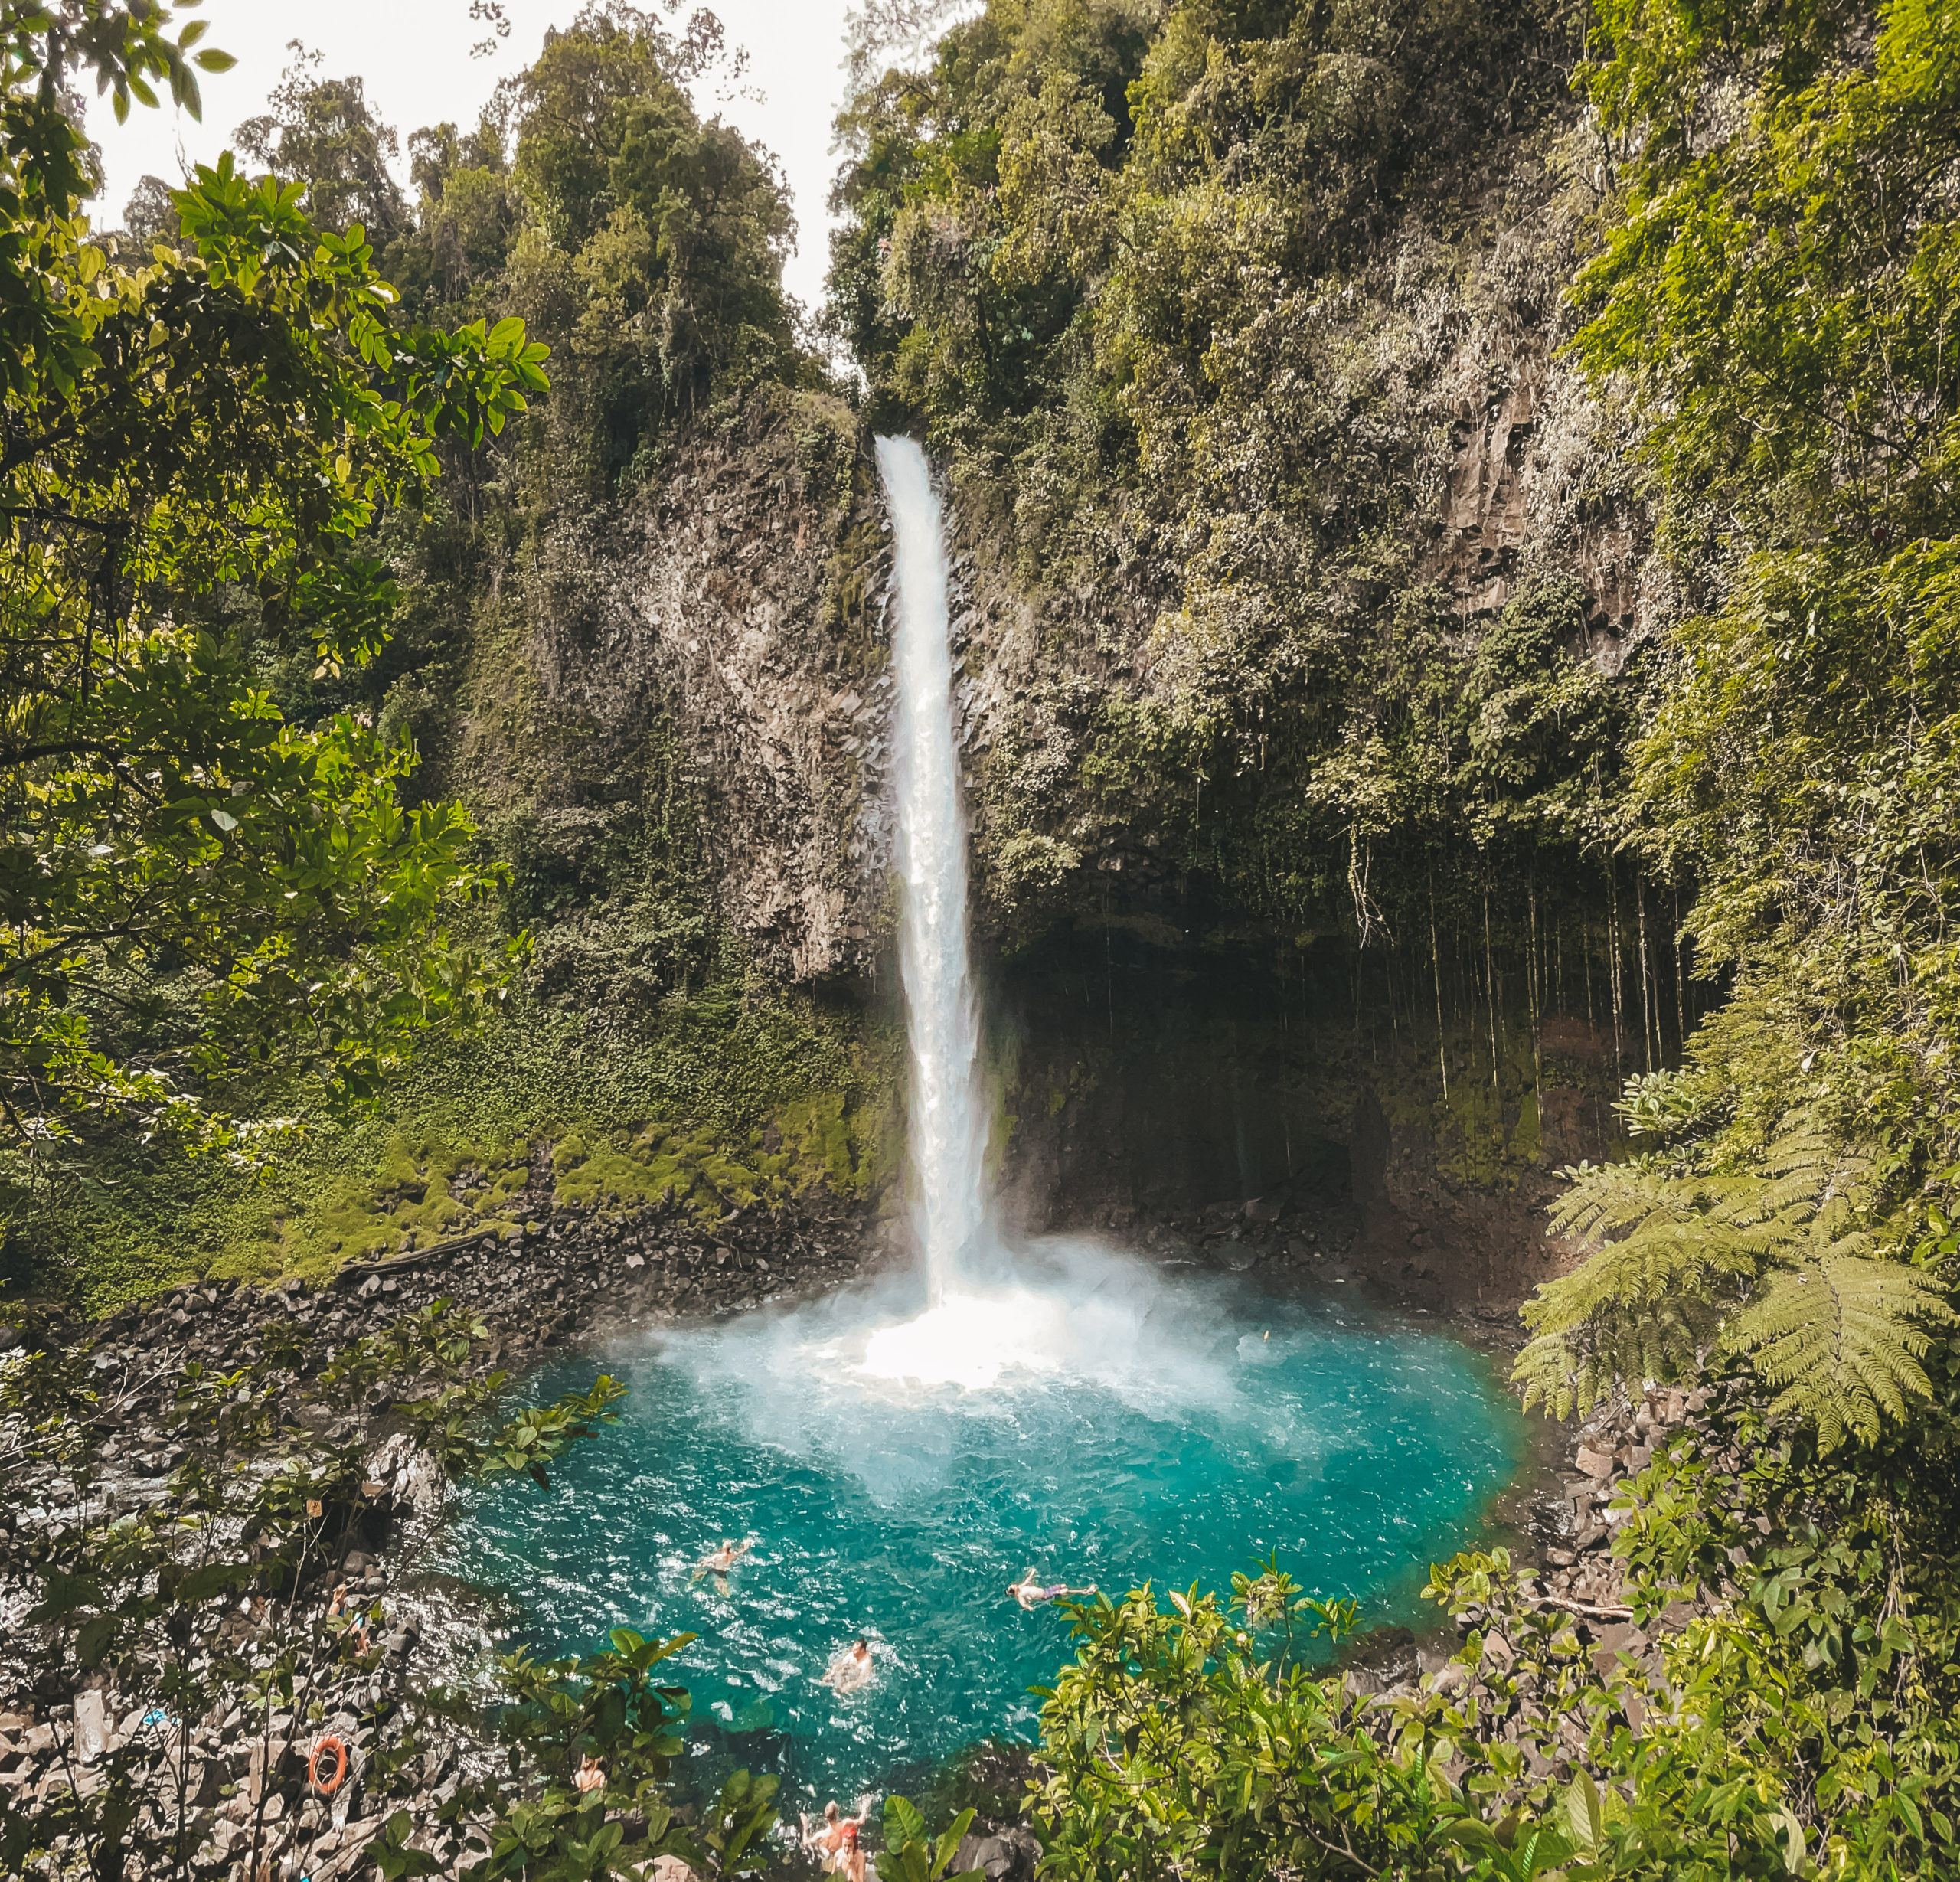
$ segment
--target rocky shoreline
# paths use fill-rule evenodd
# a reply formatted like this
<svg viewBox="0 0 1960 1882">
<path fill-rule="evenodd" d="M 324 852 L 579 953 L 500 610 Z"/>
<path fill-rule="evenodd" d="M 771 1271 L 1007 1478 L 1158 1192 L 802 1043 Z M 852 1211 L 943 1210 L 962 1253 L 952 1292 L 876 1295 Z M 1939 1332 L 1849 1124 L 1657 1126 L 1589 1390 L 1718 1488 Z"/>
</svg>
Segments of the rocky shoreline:
<svg viewBox="0 0 1960 1882">
<path fill-rule="evenodd" d="M 256 1859 L 325 1881 L 358 1871 L 387 1813 L 404 1805 L 420 1820 L 454 1796 L 459 1770 L 482 1749 L 454 1740 L 429 1744 L 387 1799 L 367 1797 L 366 1773 L 399 1745 L 391 1727 L 410 1681 L 424 1678 L 423 1625 L 391 1597 L 397 1545 L 437 1514 L 442 1482 L 430 1460 L 413 1449 L 385 1388 L 349 1403 L 318 1403 L 300 1378 L 285 1413 L 326 1441 L 360 1446 L 365 1461 L 358 1521 L 332 1559 L 313 1562 L 286 1600 L 250 1597 L 225 1623 L 227 1644 L 264 1658 L 289 1639 L 296 1613 L 318 1612 L 334 1585 L 387 1614 L 374 1668 L 311 1668 L 316 1719 L 234 1704 L 188 1725 L 131 1707 L 106 1676 L 44 1659 L 28 1615 L 33 1596 L 29 1572 L 83 1493 L 55 1458 L 34 1456 L 20 1414 L 0 1420 L 0 1462 L 8 1494 L 0 1521 L 0 1805 L 25 1813 L 69 1786 L 84 1797 L 110 1753 L 126 1754 L 176 1817 L 191 1809 L 213 1812 L 207 1860 Z M 0 1328 L 0 1354 L 63 1346 L 74 1355 L 92 1391 L 92 1478 L 85 1494 L 105 1514 L 157 1505 L 183 1457 L 165 1418 L 187 1365 L 222 1376 L 260 1358 L 273 1338 L 305 1338 L 315 1348 L 302 1371 L 316 1374 L 353 1340 L 381 1334 L 445 1299 L 481 1315 L 493 1336 L 471 1351 L 470 1371 L 521 1371 L 550 1351 L 605 1328 L 655 1324 L 753 1306 L 768 1298 L 840 1286 L 880 1261 L 887 1249 L 864 1208 L 818 1193 L 771 1214 L 735 1214 L 708 1228 L 665 1204 L 613 1217 L 547 1204 L 531 1212 L 517 1247 L 494 1232 L 341 1269 L 323 1286 L 188 1285 L 90 1325 L 55 1309 L 11 1315 Z M 305 1756 L 322 1735 L 343 1740 L 352 1769 L 329 1805 L 311 1792 Z"/>
<path fill-rule="evenodd" d="M 294 1411 L 328 1438 L 363 1446 L 365 1501 L 350 1545 L 316 1563 L 289 1602 L 248 1602 L 227 1625 L 239 1642 L 272 1642 L 299 1605 L 318 1609 L 335 1582 L 387 1613 L 376 1665 L 319 1673 L 312 1717 L 235 1707 L 192 1723 L 174 1746 L 101 1676 L 38 1661 L 26 1619 L 28 1563 L 64 1497 L 57 1468 L 14 1462 L 0 1531 L 0 1799 L 30 1809 L 69 1783 L 86 1793 L 90 1773 L 111 1750 L 155 1737 L 154 1754 L 139 1761 L 157 1789 L 211 1813 L 209 1854 L 286 1864 L 321 1882 L 360 1872 L 387 1814 L 405 1806 L 419 1825 L 433 1818 L 485 1748 L 438 1737 L 403 1756 L 403 1701 L 454 1645 L 396 1588 L 402 1545 L 435 1518 L 443 1500 L 439 1474 L 411 1446 L 385 1390 L 338 1406 L 314 1403 L 301 1385 Z M 867 1209 L 816 1194 L 771 1214 L 735 1215 L 707 1227 L 665 1204 L 614 1217 L 540 1203 L 514 1241 L 490 1233 L 341 1270 L 322 1286 L 190 1286 L 88 1326 L 54 1312 L 43 1317 L 35 1343 L 64 1342 L 78 1354 L 94 1387 L 102 1477 L 92 1493 L 126 1510 L 156 1501 L 179 1459 L 161 1436 L 164 1413 L 187 1363 L 224 1371 L 256 1359 L 275 1328 L 296 1328 L 321 1345 L 322 1365 L 341 1347 L 449 1300 L 482 1315 L 493 1336 L 471 1356 L 474 1369 L 521 1371 L 552 1349 L 606 1331 L 654 1326 L 843 1286 L 885 1265 L 893 1245 Z M 1609 1556 L 1612 1496 L 1694 1407 L 1675 1394 L 1579 1427 L 1560 1494 L 1537 1496 L 1530 1521 L 1543 1547 L 1530 1598 L 1570 1613 L 1592 1648 L 1651 1660 L 1651 1638 L 1632 1626 Z M 1132 1226 L 1146 1258 L 1197 1261 L 1291 1290 L 1352 1286 L 1406 1308 L 1355 1256 L 1361 1224 L 1352 1212 L 1253 1204 Z M 1361 1643 L 1345 1672 L 1357 1704 L 1429 1688 L 1476 1694 L 1496 1729 L 1533 1734 L 1529 1696 L 1499 1704 L 1495 1663 L 1467 1669 L 1447 1651 L 1393 1629 Z M 352 1776 L 328 1802 L 312 1793 L 305 1755 L 322 1733 L 348 1745 Z M 1031 1869 L 1030 1853 L 1006 1825 L 980 1827 L 995 1882 Z M 1508 1344 L 1487 1306 L 1467 1318 L 1437 1304 L 1468 1338 Z M 368 1772 L 392 1766 L 388 1795 L 371 1794 Z M 21 1330 L 0 1327 L 0 1349 L 24 1344 Z"/>
</svg>

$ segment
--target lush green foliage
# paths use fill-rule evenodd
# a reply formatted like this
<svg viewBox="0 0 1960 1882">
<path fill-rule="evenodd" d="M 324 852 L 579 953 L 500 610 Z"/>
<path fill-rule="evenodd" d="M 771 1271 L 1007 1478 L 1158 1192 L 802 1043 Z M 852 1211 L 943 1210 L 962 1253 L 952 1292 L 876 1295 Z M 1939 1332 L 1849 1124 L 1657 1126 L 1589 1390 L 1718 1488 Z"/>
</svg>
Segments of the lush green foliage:
<svg viewBox="0 0 1960 1882">
<path fill-rule="evenodd" d="M 1775 1409 L 1815 1424 L 1828 1448 L 1851 1436 L 1875 1442 L 1885 1418 L 1905 1419 L 1909 1400 L 1932 1395 L 1925 1364 L 1936 1333 L 1955 1324 L 1946 1282 L 1928 1267 L 1929 1250 L 1913 1263 L 1880 1239 L 1895 1223 L 1870 1227 L 1874 1190 L 1869 1156 L 1844 1152 L 1815 1129 L 1772 1144 L 1759 1171 L 1672 1175 L 1653 1158 L 1581 1171 L 1552 1216 L 1554 1231 L 1612 1240 L 1572 1277 L 1543 1292 L 1525 1314 L 1537 1336 L 1517 1365 L 1528 1393 L 1563 1417 L 1631 1380 L 1691 1375 L 1704 1355 L 1746 1356 L 1759 1376 L 1781 1390 Z"/>
<path fill-rule="evenodd" d="M 161 246 L 140 266 L 76 222 L 64 237 L 90 283 L 83 328 L 122 348 L 89 364 L 61 411 L 100 410 L 50 461 L 93 514 L 36 553 L 59 557 L 67 641 L 31 649 L 18 748 L 89 737 L 103 747 L 77 765 L 45 752 L 15 814 L 21 868 L 36 856 L 42 953 L 20 1036 L 84 1111 L 17 1105 L 24 1129 L 82 1131 L 101 1184 L 42 1196 L 9 1250 L 13 1272 L 44 1280 L 81 1250 L 96 1299 L 192 1268 L 240 1274 L 312 1256 L 281 1225 L 343 1204 L 337 1159 L 374 1135 L 319 1111 L 371 1103 L 428 1024 L 466 1021 L 538 937 L 524 993 L 461 1080 L 487 1091 L 497 1116 L 436 1152 L 482 1152 L 518 1132 L 605 1132 L 669 1118 L 694 1149 L 683 1191 L 711 1164 L 746 1193 L 763 1179 L 753 1136 L 780 1106 L 846 1106 L 854 1067 L 814 1093 L 785 1036 L 810 1044 L 805 1016 L 769 1001 L 723 923 L 683 740 L 658 723 L 632 752 L 600 753 L 537 707 L 515 572 L 612 486 L 644 475 L 678 425 L 760 377 L 809 377 L 777 284 L 789 212 L 766 160 L 692 107 L 683 88 L 722 56 L 719 28 L 704 15 L 674 34 L 638 8 L 588 7 L 467 134 L 439 125 L 408 139 L 417 204 L 402 201 L 383 162 L 395 145 L 355 77 L 327 77 L 303 54 L 240 139 L 280 181 L 245 183 L 228 169 L 174 198 L 149 185 L 128 220 Z M 318 1139 L 275 1194 L 222 1178 L 171 1201 L 142 1145 L 165 1122 L 256 1165 L 295 1116 Z M 565 1030 L 598 1010 L 648 1095 L 635 1113 L 566 1087 Z M 156 537 L 118 600 L 101 587 L 103 531 L 136 518 Z M 513 750 L 487 777 L 452 761 L 458 721 L 472 711 L 508 727 Z M 405 1119 L 418 1142 L 440 1136 L 452 1107 L 443 1091 Z M 158 1264 L 154 1223 L 167 1214 L 192 1232 Z M 524 315 L 556 349 L 548 398 Z M 227 274 L 235 249 L 265 248 L 258 274 Z M 256 380 L 228 363 L 239 349 L 277 369 Z M 169 374 L 145 381 L 138 331 Z M 704 1022 L 722 1041 L 711 1063 L 692 1044 Z"/>
<path fill-rule="evenodd" d="M 684 36 L 668 33 L 648 11 L 586 5 L 467 134 L 450 123 L 418 130 L 409 141 L 420 195 L 411 227 L 387 253 L 389 273 L 407 297 L 493 306 L 519 314 L 555 351 L 550 450 L 535 467 L 590 502 L 623 478 L 642 479 L 660 439 L 724 394 L 757 380 L 808 378 L 780 286 L 781 266 L 794 234 L 786 187 L 769 158 L 719 119 L 702 119 L 686 89 L 723 56 L 719 26 L 698 12 Z"/>
<path fill-rule="evenodd" d="M 978 513 L 1073 657 L 1040 665 L 988 756 L 983 783 L 993 894 L 1031 922 L 1102 893 L 1097 852 L 1141 849 L 1286 923 L 1415 933 L 1436 883 L 1459 919 L 1496 877 L 1583 907 L 1595 894 L 1628 699 L 1597 670 L 1587 598 L 1550 562 L 1501 569 L 1511 592 L 1494 607 L 1465 593 L 1436 513 L 1494 388 L 1539 349 L 1572 230 L 1563 207 L 1505 237 L 1520 251 L 1480 266 L 1481 181 L 1494 173 L 1532 192 L 1563 109 L 1557 76 L 1575 44 L 1572 10 L 1558 6 L 1122 5 L 1098 0 L 1000 0 L 944 36 L 929 65 L 868 83 L 844 120 L 858 153 L 839 191 L 851 215 L 832 270 L 835 307 L 885 420 L 916 411 L 951 456 L 962 501 Z M 1526 938 L 1515 896 L 1500 900 L 1507 939 Z M 1560 502 L 1611 494 L 1599 476 Z"/>
<path fill-rule="evenodd" d="M 1834 7 L 1604 6 L 1592 59 L 1580 71 L 1622 174 L 1603 247 L 1579 276 L 1577 351 L 1600 384 L 1628 389 L 1641 416 L 1667 541 L 1691 602 L 1671 636 L 1668 688 L 1638 747 L 1628 827 L 1659 867 L 1690 869 L 1702 883 L 1690 922 L 1702 958 L 1733 975 L 1733 995 L 1693 1043 L 1685 1071 L 1635 1095 L 1632 1121 L 1673 1144 L 1636 1172 L 1582 1172 L 1570 1224 L 1633 1233 L 1538 1303 L 1530 1375 L 1558 1401 L 1650 1366 L 1677 1368 L 1713 1338 L 1779 1388 L 1787 1410 L 1865 1438 L 1932 1389 L 1922 1365 L 1949 1276 L 1960 964 L 1954 949 L 1960 592 L 1955 583 L 1960 382 L 1946 332 L 1960 277 L 1955 179 L 1960 162 L 1960 16 L 1951 6 L 1902 0 L 1881 10 L 1874 43 L 1860 16 Z M 1790 1145 L 1805 1145 L 1810 1175 L 1792 1168 Z"/>
<path fill-rule="evenodd" d="M 225 159 L 176 199 L 183 245 L 138 266 L 98 245 L 80 215 L 83 144 L 59 106 L 49 47 L 93 46 L 47 12 L 9 6 L 0 167 L 0 296 L 8 312 L 0 355 L 6 446 L 0 465 L 0 1098 L 10 1190 L 46 1170 L 64 1143 L 114 1117 L 249 1154 L 270 1128 L 237 1096 L 237 1075 L 276 1059 L 298 1099 L 360 1100 L 431 1023 L 461 1021 L 500 980 L 504 953 L 455 939 L 448 923 L 492 879 L 469 851 L 469 821 L 451 805 L 404 806 L 397 789 L 413 756 L 348 717 L 305 729 L 288 722 L 256 680 L 253 644 L 289 644 L 325 668 L 358 667 L 384 643 L 395 593 L 366 544 L 378 517 L 436 474 L 438 440 L 472 443 L 498 430 L 544 382 L 518 322 L 450 332 L 401 325 L 361 232 L 321 236 L 298 211 L 296 190 L 244 182 Z M 142 70 L 170 70 L 188 103 L 189 75 L 161 36 L 167 10 L 140 7 L 120 17 L 139 98 Z"/>
<path fill-rule="evenodd" d="M 1616 1507 L 1632 1611 L 1663 1642 L 1658 1678 L 1617 1655 L 1588 1654 L 1568 1610 L 1534 1599 L 1503 1550 L 1462 1556 L 1432 1570 L 1429 1593 L 1461 1618 L 1460 1671 L 1410 1697 L 1369 1704 L 1342 1682 L 1295 1664 L 1273 1622 L 1292 1592 L 1269 1566 L 1225 1605 L 1194 1590 L 1163 1605 L 1148 1590 L 1076 1609 L 1076 1658 L 1062 1671 L 1042 1715 L 1047 1772 L 1031 1799 L 1054 1874 L 1083 1877 L 1263 1874 L 1276 1864 L 1312 1877 L 1651 1878 L 1671 1882 L 1791 1874 L 1890 1878 L 1944 1873 L 1960 1854 L 1954 1809 L 1960 1753 L 1952 1708 L 1960 1614 L 1947 1539 L 1954 1515 L 1947 1459 L 1897 1451 L 1847 1472 L 1746 1410 L 1722 1433 L 1730 1450 L 1676 1441 Z M 1727 1598 L 1715 1613 L 1685 1609 L 1704 1589 Z"/>
</svg>

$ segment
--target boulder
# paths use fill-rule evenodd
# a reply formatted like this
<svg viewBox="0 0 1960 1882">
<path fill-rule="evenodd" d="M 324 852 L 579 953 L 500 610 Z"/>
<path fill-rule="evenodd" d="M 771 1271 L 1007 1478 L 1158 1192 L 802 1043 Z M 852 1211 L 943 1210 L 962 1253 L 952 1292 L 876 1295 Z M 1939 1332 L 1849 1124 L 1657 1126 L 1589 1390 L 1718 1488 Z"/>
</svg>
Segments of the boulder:
<svg viewBox="0 0 1960 1882">
<path fill-rule="evenodd" d="M 645 1873 L 648 1882 L 702 1882 L 702 1879 L 680 1857 L 667 1853 L 655 1857 Z"/>
<path fill-rule="evenodd" d="M 1032 1882 L 1041 1851 L 1032 1832 L 1018 1826 L 993 1831 L 971 1832 L 961 1841 L 952 1867 L 955 1874 L 979 1870 L 992 1882 Z"/>
</svg>

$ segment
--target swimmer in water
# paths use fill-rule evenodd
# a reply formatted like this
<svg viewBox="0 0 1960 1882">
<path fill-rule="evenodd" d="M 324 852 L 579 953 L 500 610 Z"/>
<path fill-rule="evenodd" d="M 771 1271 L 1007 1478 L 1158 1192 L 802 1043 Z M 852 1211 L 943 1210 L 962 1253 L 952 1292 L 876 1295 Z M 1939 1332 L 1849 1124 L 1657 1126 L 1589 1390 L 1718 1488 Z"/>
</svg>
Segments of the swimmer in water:
<svg viewBox="0 0 1960 1882">
<path fill-rule="evenodd" d="M 860 1636 L 851 1646 L 837 1655 L 818 1682 L 831 1685 L 839 1695 L 858 1689 L 871 1682 L 876 1671 L 867 1639 Z"/>
<path fill-rule="evenodd" d="M 727 1574 L 753 1547 L 753 1537 L 738 1542 L 730 1539 L 724 1539 L 719 1548 L 700 1559 L 691 1578 L 697 1583 L 706 1575 L 713 1575 L 717 1593 L 725 1596 L 729 1592 Z"/>
<path fill-rule="evenodd" d="M 804 1846 L 818 1854 L 825 1870 L 841 1870 L 844 1865 L 844 1848 L 848 1835 L 854 1838 L 869 1815 L 869 1802 L 864 1802 L 855 1819 L 844 1819 L 835 1800 L 826 1805 L 821 1824 L 813 1829 L 806 1815 L 799 1818 Z"/>
<path fill-rule="evenodd" d="M 1036 1582 L 1035 1570 L 1032 1566 L 1025 1570 L 1021 1580 L 1007 1584 L 1006 1593 L 1016 1599 L 1024 1611 L 1032 1611 L 1035 1607 L 1060 1598 L 1083 1596 L 1097 1593 L 1096 1583 L 1079 1589 L 1060 1584 L 1048 1586 Z"/>
</svg>

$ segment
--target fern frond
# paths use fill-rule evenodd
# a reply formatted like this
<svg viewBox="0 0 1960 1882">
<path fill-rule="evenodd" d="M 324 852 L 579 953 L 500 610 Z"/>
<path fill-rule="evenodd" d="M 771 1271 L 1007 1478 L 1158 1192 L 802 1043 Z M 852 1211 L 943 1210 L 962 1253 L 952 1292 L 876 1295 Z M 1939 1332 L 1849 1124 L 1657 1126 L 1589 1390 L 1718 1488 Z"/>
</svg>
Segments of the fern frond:
<svg viewBox="0 0 1960 1882">
<path fill-rule="evenodd" d="M 1714 1338 L 1719 1315 L 1709 1303 L 1688 1300 L 1669 1300 L 1633 1308 L 1604 1307 L 1579 1327 L 1541 1334 L 1526 1345 L 1513 1368 L 1512 1380 L 1523 1386 L 1525 1409 L 1543 1403 L 1553 1416 L 1563 1420 L 1576 1410 L 1583 1416 L 1623 1380 L 1677 1377 L 1691 1371 L 1697 1355 Z"/>
<path fill-rule="evenodd" d="M 1685 1220 L 1694 1214 L 1702 1197 L 1700 1180 L 1674 1178 L 1643 1164 L 1584 1166 L 1573 1172 L 1573 1184 L 1550 1211 L 1550 1233 L 1584 1240 L 1598 1238 L 1661 1214 Z"/>
<path fill-rule="evenodd" d="M 1743 1284 L 1758 1273 L 1766 1249 L 1792 1238 L 1793 1230 L 1774 1240 L 1758 1227 L 1744 1231 L 1717 1224 L 1707 1216 L 1674 1214 L 1657 1209 L 1619 1240 L 1608 1243 L 1573 1273 L 1542 1285 L 1523 1310 L 1526 1322 L 1535 1332 L 1568 1332 L 1609 1312 L 1658 1308 L 1677 1299 L 1731 1300 L 1739 1297 Z"/>
<path fill-rule="evenodd" d="M 1942 1287 L 1922 1272 L 1873 1257 L 1853 1197 L 1871 1168 L 1870 1155 L 1805 1124 L 1772 1144 L 1756 1173 L 1674 1175 L 1654 1161 L 1580 1170 L 1553 1215 L 1553 1231 L 1602 1243 L 1582 1267 L 1540 1288 L 1523 1315 L 1534 1335 L 1513 1371 L 1530 1405 L 1543 1402 L 1560 1417 L 1589 1407 L 1619 1383 L 1681 1373 L 1715 1340 L 1751 1359 L 1764 1380 L 1780 1390 L 1777 1409 L 1815 1421 L 1827 1449 L 1852 1433 L 1867 1439 L 1929 1388 L 1922 1365 L 1932 1327 L 1957 1323 Z"/>
<path fill-rule="evenodd" d="M 1824 1174 L 1854 1165 L 1860 1170 L 1869 1166 L 1869 1158 L 1861 1152 L 1839 1146 L 1823 1129 L 1808 1121 L 1788 1131 L 1771 1144 L 1763 1158 L 1766 1167 L 1776 1176 L 1812 1170 Z"/>
<path fill-rule="evenodd" d="M 1904 1417 L 1909 1399 L 1929 1397 L 1931 1387 L 1920 1362 L 1929 1348 L 1933 1330 L 1960 1323 L 1940 1282 L 1926 1271 L 1871 1255 L 1869 1237 L 1854 1231 L 1771 1273 L 1760 1293 L 1727 1323 L 1723 1345 L 1751 1358 L 1758 1375 L 1780 1390 L 1772 1409 L 1814 1423 L 1824 1450 L 1836 1449 L 1850 1435 L 1869 1443 L 1878 1436 L 1883 1416 Z"/>
</svg>

